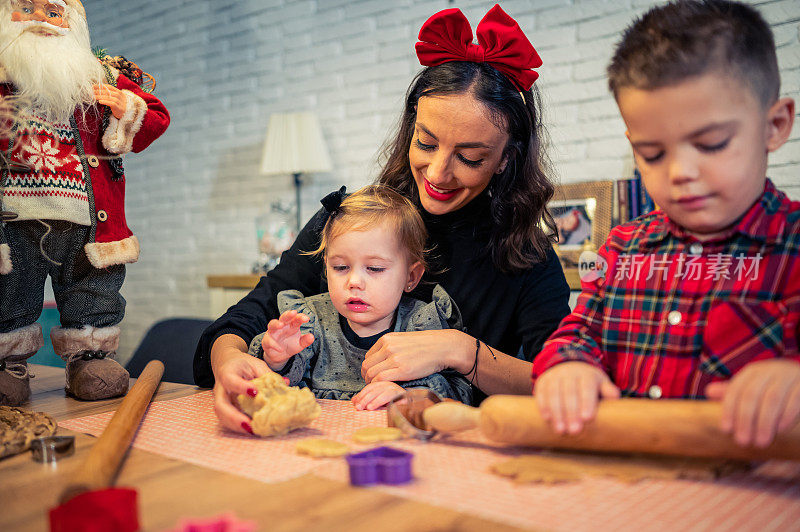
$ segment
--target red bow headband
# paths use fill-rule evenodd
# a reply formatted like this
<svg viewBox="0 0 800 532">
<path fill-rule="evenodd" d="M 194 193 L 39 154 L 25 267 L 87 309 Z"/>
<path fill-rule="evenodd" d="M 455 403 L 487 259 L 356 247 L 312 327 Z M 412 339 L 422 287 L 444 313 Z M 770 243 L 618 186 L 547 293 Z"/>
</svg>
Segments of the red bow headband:
<svg viewBox="0 0 800 532">
<path fill-rule="evenodd" d="M 434 66 L 453 61 L 486 62 L 509 78 L 520 91 L 527 91 L 538 77 L 538 73 L 531 69 L 542 66 L 542 60 L 517 23 L 496 4 L 482 19 L 475 30 L 479 44 L 473 44 L 473 37 L 470 25 L 463 13 L 457 8 L 446 9 L 431 16 L 423 25 L 419 33 L 419 42 L 415 44 L 416 53 L 422 66 Z"/>
</svg>

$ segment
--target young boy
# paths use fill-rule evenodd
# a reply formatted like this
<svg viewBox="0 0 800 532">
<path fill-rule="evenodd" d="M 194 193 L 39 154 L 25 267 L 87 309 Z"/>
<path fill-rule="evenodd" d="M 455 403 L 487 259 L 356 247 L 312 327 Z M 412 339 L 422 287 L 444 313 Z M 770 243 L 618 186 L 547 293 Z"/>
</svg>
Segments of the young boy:
<svg viewBox="0 0 800 532">
<path fill-rule="evenodd" d="M 576 433 L 594 416 L 598 397 L 705 398 L 724 400 L 722 426 L 741 445 L 768 446 L 776 434 L 794 425 L 800 416 L 800 359 L 797 342 L 800 300 L 800 203 L 790 201 L 766 178 L 767 156 L 789 138 L 794 116 L 794 101 L 778 97 L 780 80 L 771 29 L 754 8 L 722 0 L 680 0 L 651 10 L 626 30 L 608 69 L 610 86 L 619 107 L 644 184 L 659 209 L 614 229 L 599 254 L 608 263 L 605 277 L 584 284 L 577 306 L 550 338 L 533 363 L 534 392 L 543 415 L 559 433 Z"/>
</svg>

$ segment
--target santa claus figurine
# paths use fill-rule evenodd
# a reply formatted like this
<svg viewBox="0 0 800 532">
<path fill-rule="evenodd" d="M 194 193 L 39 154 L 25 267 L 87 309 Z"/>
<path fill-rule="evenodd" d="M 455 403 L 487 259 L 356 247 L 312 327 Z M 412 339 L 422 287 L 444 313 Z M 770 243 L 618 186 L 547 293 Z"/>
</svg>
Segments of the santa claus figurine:
<svg viewBox="0 0 800 532">
<path fill-rule="evenodd" d="M 125 276 L 125 264 L 137 261 L 140 244 L 127 226 L 124 210 L 124 178 L 120 156 L 143 150 L 167 129 L 170 114 L 158 99 L 92 53 L 84 8 L 79 0 L 0 0 L 0 96 L 6 109 L 11 109 L 11 119 L 4 118 L 0 143 L 0 357 L 0 404 L 22 404 L 31 396 L 27 361 L 44 344 L 41 327 L 36 321 L 42 310 L 45 279 L 49 274 L 62 325 L 50 331 L 54 350 L 66 363 L 66 392 L 80 399 L 95 400 L 126 394 L 130 375 L 114 358 L 126 302 L 119 292 Z"/>
</svg>

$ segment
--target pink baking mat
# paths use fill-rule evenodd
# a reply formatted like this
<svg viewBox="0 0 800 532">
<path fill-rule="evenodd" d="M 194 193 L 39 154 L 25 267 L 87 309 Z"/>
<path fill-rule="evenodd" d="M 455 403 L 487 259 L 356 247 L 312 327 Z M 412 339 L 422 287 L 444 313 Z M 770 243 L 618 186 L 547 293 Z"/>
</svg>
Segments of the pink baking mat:
<svg viewBox="0 0 800 532">
<path fill-rule="evenodd" d="M 609 479 L 592 479 L 564 485 L 519 485 L 488 472 L 491 464 L 521 454 L 524 450 L 494 446 L 472 430 L 451 441 L 422 442 L 403 440 L 390 444 L 414 453 L 414 481 L 404 486 L 379 486 L 375 488 L 397 495 L 518 526 L 552 530 L 588 531 L 629 529 L 638 530 L 800 530 L 800 463 L 771 462 L 748 474 L 738 474 L 719 481 L 658 480 L 627 484 Z M 266 482 L 287 480 L 309 472 L 326 478 L 349 482 L 345 459 L 315 459 L 294 454 L 296 441 L 310 437 L 321 437 L 345 442 L 356 452 L 372 447 L 353 443 L 350 436 L 357 428 L 385 424 L 385 412 L 357 412 L 350 402 L 321 400 L 322 414 L 311 426 L 279 438 L 262 439 L 225 432 L 219 425 L 213 412 L 211 391 L 183 398 L 152 403 L 134 441 L 135 447 L 184 461 Z M 64 428 L 99 435 L 112 416 L 110 412 L 58 423 Z"/>
</svg>

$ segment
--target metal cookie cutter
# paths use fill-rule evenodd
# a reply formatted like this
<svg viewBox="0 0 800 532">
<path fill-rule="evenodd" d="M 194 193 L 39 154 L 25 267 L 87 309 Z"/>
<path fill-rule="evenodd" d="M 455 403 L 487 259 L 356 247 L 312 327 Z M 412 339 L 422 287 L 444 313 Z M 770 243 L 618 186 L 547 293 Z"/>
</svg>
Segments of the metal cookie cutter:
<svg viewBox="0 0 800 532">
<path fill-rule="evenodd" d="M 443 400 L 440 397 L 428 389 L 417 388 L 408 390 L 400 397 L 391 401 L 387 406 L 388 425 L 399 428 L 404 436 L 428 441 L 438 433 L 434 430 L 426 430 L 425 424 L 422 418 L 422 412 L 428 407 Z"/>
<path fill-rule="evenodd" d="M 346 458 L 349 468 L 351 484 L 356 486 L 361 485 L 368 485 L 377 483 L 392 484 L 400 484 L 410 481 L 413 477 L 411 469 L 413 454 L 391 447 L 378 447 L 367 451 L 348 455 Z"/>
<path fill-rule="evenodd" d="M 33 459 L 38 462 L 49 463 L 55 462 L 61 458 L 73 455 L 75 451 L 75 440 L 74 436 L 51 436 L 38 438 L 31 440 L 31 447 Z"/>
</svg>

